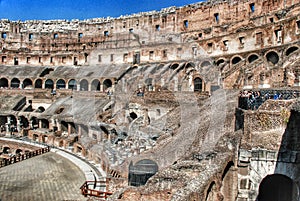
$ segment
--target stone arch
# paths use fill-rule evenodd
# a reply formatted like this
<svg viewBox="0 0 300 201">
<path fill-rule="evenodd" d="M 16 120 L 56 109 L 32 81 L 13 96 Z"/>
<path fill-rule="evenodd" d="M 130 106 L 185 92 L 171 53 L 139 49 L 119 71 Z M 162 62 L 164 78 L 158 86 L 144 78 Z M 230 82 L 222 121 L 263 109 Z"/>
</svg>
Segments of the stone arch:
<svg viewBox="0 0 300 201">
<path fill-rule="evenodd" d="M 242 57 L 238 56 L 234 56 L 233 58 L 232 56 L 231 63 L 232 64 L 234 65 L 240 63 L 242 61 Z"/>
<path fill-rule="evenodd" d="M 217 66 L 221 66 L 220 65 L 225 63 L 225 59 L 221 58 L 217 60 L 216 63 Z"/>
<path fill-rule="evenodd" d="M 207 190 L 206 195 L 205 201 L 213 201 L 217 200 L 216 183 L 214 180 L 213 182 L 211 182 Z"/>
<path fill-rule="evenodd" d="M 156 65 L 150 72 L 150 74 L 154 75 L 152 74 L 154 74 L 163 68 L 165 64 L 159 63 L 161 64 Z"/>
<path fill-rule="evenodd" d="M 123 73 L 117 78 L 117 81 L 121 80 L 125 75 L 131 73 L 133 70 L 138 68 L 138 66 L 136 65 L 132 66 L 131 66 Z"/>
<path fill-rule="evenodd" d="M 88 86 L 89 84 L 87 80 L 86 79 L 82 79 L 80 82 L 80 90 L 83 91 L 88 91 Z"/>
<path fill-rule="evenodd" d="M 13 88 L 19 88 L 20 86 L 20 80 L 18 78 L 14 78 L 11 80 L 11 84 L 10 87 Z"/>
<path fill-rule="evenodd" d="M 11 150 L 9 146 L 4 146 L 2 151 L 4 154 L 8 154 L 11 153 Z"/>
<path fill-rule="evenodd" d="M 109 79 L 105 79 L 103 82 L 103 89 L 105 92 L 108 88 L 112 87 L 112 81 Z"/>
<path fill-rule="evenodd" d="M 91 84 L 91 91 L 100 91 L 100 81 L 98 79 L 94 79 Z"/>
<path fill-rule="evenodd" d="M 37 117 L 32 116 L 30 120 L 30 121 L 32 125 L 31 125 L 34 129 L 37 128 L 38 128 L 38 121 Z"/>
<path fill-rule="evenodd" d="M 31 79 L 27 78 L 25 80 L 24 78 L 23 85 L 24 89 L 25 88 L 33 85 L 33 83 Z"/>
<path fill-rule="evenodd" d="M 8 79 L 4 78 L 1 78 L 0 81 L 0 88 L 3 88 L 1 87 L 6 88 L 8 87 Z"/>
<path fill-rule="evenodd" d="M 56 88 L 59 89 L 65 89 L 66 88 L 66 84 L 65 80 L 61 79 L 57 80 L 56 84 Z"/>
<path fill-rule="evenodd" d="M 194 85 L 194 92 L 202 92 L 203 88 L 203 80 L 199 77 L 195 77 L 193 81 Z"/>
<path fill-rule="evenodd" d="M 173 63 L 169 68 L 173 70 L 175 70 L 179 65 L 179 63 Z"/>
<path fill-rule="evenodd" d="M 288 56 L 299 49 L 299 47 L 295 46 L 291 46 L 293 47 L 288 48 L 285 53 L 286 56 Z"/>
<path fill-rule="evenodd" d="M 68 89 L 77 90 L 77 84 L 75 79 L 70 79 L 68 83 Z"/>
<path fill-rule="evenodd" d="M 36 132 L 35 134 L 34 132 L 32 140 L 38 142 L 39 140 L 39 136 Z"/>
<path fill-rule="evenodd" d="M 16 149 L 15 154 L 18 155 L 19 155 L 23 154 L 23 150 L 21 149 Z"/>
<path fill-rule="evenodd" d="M 49 128 L 49 121 L 46 119 L 40 119 L 41 123 L 41 128 Z"/>
<path fill-rule="evenodd" d="M 42 79 L 39 79 L 35 80 L 35 83 L 34 88 L 42 88 Z"/>
<path fill-rule="evenodd" d="M 41 142 L 43 143 L 47 143 L 48 141 L 48 136 L 46 135 L 42 135 L 41 138 Z"/>
<path fill-rule="evenodd" d="M 278 54 L 274 51 L 269 51 L 271 52 L 268 52 L 265 56 L 268 62 L 270 62 L 274 65 L 275 65 L 279 62 L 279 58 Z"/>
<path fill-rule="evenodd" d="M 140 186 L 145 185 L 149 178 L 156 174 L 156 173 L 158 170 L 158 166 L 156 162 L 152 160 L 147 159 L 143 159 L 143 160 L 138 161 L 134 166 L 132 162 L 131 162 L 129 166 L 129 170 L 128 181 L 130 186 Z"/>
<path fill-rule="evenodd" d="M 29 122 L 27 118 L 23 116 L 20 116 L 20 120 L 21 124 L 24 128 L 27 128 L 29 126 Z"/>
<path fill-rule="evenodd" d="M 54 87 L 54 83 L 52 79 L 47 79 L 45 82 L 45 89 L 53 89 Z"/>
<path fill-rule="evenodd" d="M 249 55 L 247 59 L 248 63 L 251 63 L 257 60 L 259 57 L 257 54 L 253 54 Z"/>
<path fill-rule="evenodd" d="M 297 184 L 290 178 L 284 175 L 278 174 L 274 174 L 272 175 L 268 175 L 264 178 L 260 184 L 259 189 L 259 193 L 257 199 L 258 200 L 266 200 L 279 201 L 283 200 L 298 201 L 299 199 L 299 190 Z"/>
<path fill-rule="evenodd" d="M 211 62 L 206 60 L 207 61 L 203 61 L 200 66 L 203 67 L 207 67 L 212 65 Z"/>
<path fill-rule="evenodd" d="M 36 112 L 41 113 L 43 113 L 45 110 L 46 109 L 42 106 L 38 107 L 38 109 L 36 111 Z"/>
<path fill-rule="evenodd" d="M 225 168 L 222 175 L 222 184 L 221 191 L 224 197 L 224 200 L 235 200 L 236 195 L 237 193 L 238 192 L 233 189 L 235 189 L 234 187 L 235 183 L 233 182 L 237 175 L 236 174 L 236 173 L 233 161 L 230 161 Z"/>
</svg>

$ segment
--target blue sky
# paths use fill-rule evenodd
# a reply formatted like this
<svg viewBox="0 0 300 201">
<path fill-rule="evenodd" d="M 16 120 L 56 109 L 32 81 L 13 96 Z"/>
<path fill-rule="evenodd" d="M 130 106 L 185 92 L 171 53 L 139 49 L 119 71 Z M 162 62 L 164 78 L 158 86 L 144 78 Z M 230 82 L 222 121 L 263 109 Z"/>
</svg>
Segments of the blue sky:
<svg viewBox="0 0 300 201">
<path fill-rule="evenodd" d="M 156 10 L 172 6 L 181 6 L 193 3 L 199 2 L 202 0 L 132 0 L 0 0 L 0 19 L 8 19 L 13 21 L 20 20 L 36 20 L 63 19 L 71 20 L 72 19 L 85 19 L 110 16 L 113 17 L 117 17 L 121 15 L 131 14 L 140 12 Z"/>
</svg>

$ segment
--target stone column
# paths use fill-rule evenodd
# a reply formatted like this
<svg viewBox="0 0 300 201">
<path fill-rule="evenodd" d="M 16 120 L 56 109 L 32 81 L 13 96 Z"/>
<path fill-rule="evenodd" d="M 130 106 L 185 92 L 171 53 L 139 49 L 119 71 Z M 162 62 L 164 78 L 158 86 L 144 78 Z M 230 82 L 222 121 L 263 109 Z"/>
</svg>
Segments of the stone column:
<svg viewBox="0 0 300 201">
<path fill-rule="evenodd" d="M 72 128 L 70 123 L 68 123 L 68 136 L 71 134 L 71 130 Z"/>
<path fill-rule="evenodd" d="M 11 117 L 9 116 L 7 116 L 7 123 L 5 124 L 6 134 L 6 135 L 10 135 L 11 129 Z"/>
<path fill-rule="evenodd" d="M 20 132 L 21 130 L 21 120 L 19 119 L 17 119 L 17 131 Z"/>
<path fill-rule="evenodd" d="M 100 83 L 100 92 L 103 92 L 103 84 Z"/>
<path fill-rule="evenodd" d="M 39 128 L 42 128 L 42 120 L 41 119 L 37 120 L 39 121 Z"/>
<path fill-rule="evenodd" d="M 58 132 L 59 131 L 61 131 L 61 124 L 57 118 L 56 120 L 56 124 Z"/>
<path fill-rule="evenodd" d="M 80 83 L 76 83 L 77 87 L 77 91 L 78 91 L 82 90 L 80 88 Z"/>
</svg>

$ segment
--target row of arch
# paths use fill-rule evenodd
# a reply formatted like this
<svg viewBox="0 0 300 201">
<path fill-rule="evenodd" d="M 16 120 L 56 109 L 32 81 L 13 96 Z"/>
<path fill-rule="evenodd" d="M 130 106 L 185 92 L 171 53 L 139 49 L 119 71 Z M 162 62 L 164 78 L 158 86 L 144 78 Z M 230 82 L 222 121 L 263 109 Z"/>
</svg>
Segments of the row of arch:
<svg viewBox="0 0 300 201">
<path fill-rule="evenodd" d="M 101 84 L 100 80 L 96 79 L 95 79 L 90 82 L 86 79 L 82 79 L 78 82 L 77 80 L 73 79 L 71 79 L 67 81 L 63 79 L 59 79 L 55 81 L 51 79 L 47 79 L 43 81 L 43 80 L 39 78 L 34 81 L 29 78 L 25 78 L 22 82 L 21 80 L 17 78 L 13 78 L 10 80 L 4 77 L 3 76 L 0 80 L 0 88 L 30 88 L 30 87 L 34 88 L 55 89 L 70 89 L 74 90 L 91 91 L 104 91 L 111 87 L 112 87 L 113 83 L 111 79 L 105 79 Z"/>
<path fill-rule="evenodd" d="M 268 52 L 264 55 L 264 56 L 266 60 L 274 65 L 275 65 L 279 62 L 280 58 L 278 51 L 272 50 Z M 234 65 L 239 63 L 245 59 L 242 56 L 236 55 L 230 59 L 230 64 Z M 249 63 L 249 64 L 259 59 L 261 57 L 257 54 L 254 53 L 249 55 L 246 58 L 247 63 Z M 292 54 L 294 52 L 300 49 L 296 46 L 292 46 L 285 51 L 284 56 L 288 56 Z M 226 59 L 222 58 L 216 61 L 216 65 L 219 66 L 224 63 L 225 63 Z M 203 66 L 203 63 L 200 65 Z"/>
</svg>

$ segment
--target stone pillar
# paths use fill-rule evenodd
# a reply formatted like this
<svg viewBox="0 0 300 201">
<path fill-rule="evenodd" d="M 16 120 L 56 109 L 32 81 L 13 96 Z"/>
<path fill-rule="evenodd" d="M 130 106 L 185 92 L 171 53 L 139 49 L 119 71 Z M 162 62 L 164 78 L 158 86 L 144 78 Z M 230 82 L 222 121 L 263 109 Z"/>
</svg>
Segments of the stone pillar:
<svg viewBox="0 0 300 201">
<path fill-rule="evenodd" d="M 71 133 L 71 128 L 72 130 L 71 124 L 68 123 L 68 137 Z"/>
<path fill-rule="evenodd" d="M 56 120 L 56 124 L 58 132 L 59 131 L 61 131 L 61 124 L 58 120 L 57 118 Z"/>
<path fill-rule="evenodd" d="M 20 132 L 21 130 L 21 120 L 19 119 L 17 119 L 17 131 Z"/>
<path fill-rule="evenodd" d="M 49 126 L 49 129 L 52 129 L 56 126 L 55 119 L 51 119 L 51 122 Z"/>
<path fill-rule="evenodd" d="M 41 119 L 37 120 L 39 121 L 39 128 L 42 128 L 42 120 Z"/>
<path fill-rule="evenodd" d="M 80 88 L 80 83 L 76 83 L 77 87 L 77 91 L 78 91 L 82 90 Z"/>
<path fill-rule="evenodd" d="M 7 123 L 5 124 L 6 134 L 6 135 L 10 135 L 11 129 L 11 117 L 9 116 L 7 116 Z"/>
<path fill-rule="evenodd" d="M 29 120 L 29 125 L 30 129 L 33 129 L 34 128 L 33 124 L 33 120 Z"/>
<path fill-rule="evenodd" d="M 90 82 L 88 85 L 88 91 L 92 91 L 92 84 Z"/>
<path fill-rule="evenodd" d="M 23 89 L 23 81 L 20 81 L 19 88 L 22 89 Z"/>
<path fill-rule="evenodd" d="M 100 92 L 103 92 L 103 84 L 100 83 Z"/>
</svg>

